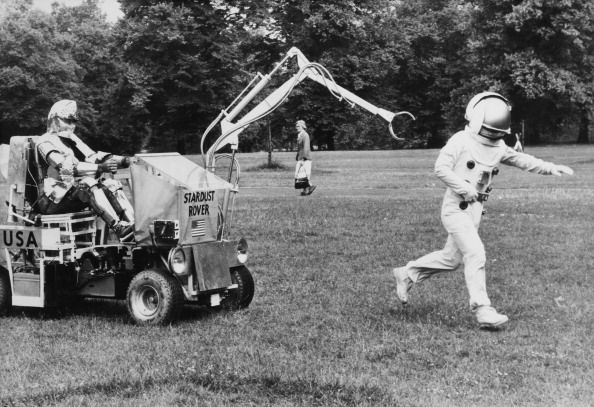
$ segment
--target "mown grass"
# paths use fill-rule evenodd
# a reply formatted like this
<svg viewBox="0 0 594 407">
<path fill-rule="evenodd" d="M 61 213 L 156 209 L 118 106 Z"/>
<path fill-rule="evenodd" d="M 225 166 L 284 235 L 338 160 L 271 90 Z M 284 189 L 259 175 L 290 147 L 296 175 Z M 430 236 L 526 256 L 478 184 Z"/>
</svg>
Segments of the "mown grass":
<svg viewBox="0 0 594 407">
<path fill-rule="evenodd" d="M 123 303 L 106 301 L 90 302 L 79 308 L 51 310 L 17 310 L 0 321 L 0 405 L 173 406 L 542 406 L 591 406 L 594 399 L 593 280 L 594 218 L 594 147 L 561 146 L 532 148 L 527 152 L 574 167 L 576 175 L 570 178 L 543 177 L 502 166 L 481 227 L 488 258 L 488 289 L 494 306 L 511 317 L 507 327 L 499 331 L 479 330 L 468 308 L 468 297 L 461 271 L 437 277 L 414 288 L 408 308 L 398 305 L 390 269 L 442 246 L 446 237 L 437 215 L 444 188 L 431 173 L 437 151 L 314 152 L 313 182 L 319 186 L 309 198 L 292 189 L 294 153 L 274 153 L 274 159 L 287 166 L 287 171 L 263 171 L 256 168 L 267 160 L 267 154 L 239 154 L 243 180 L 236 206 L 234 235 L 244 235 L 250 243 L 250 268 L 256 281 L 256 295 L 250 308 L 233 314 L 187 306 L 180 321 L 168 327 L 140 327 L 130 324 Z"/>
</svg>

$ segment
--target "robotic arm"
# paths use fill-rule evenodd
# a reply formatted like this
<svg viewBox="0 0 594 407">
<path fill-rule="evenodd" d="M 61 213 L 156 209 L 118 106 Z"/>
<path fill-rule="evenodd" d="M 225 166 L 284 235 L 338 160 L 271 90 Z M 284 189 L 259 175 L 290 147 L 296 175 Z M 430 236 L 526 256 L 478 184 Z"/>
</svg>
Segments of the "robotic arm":
<svg viewBox="0 0 594 407">
<path fill-rule="evenodd" d="M 365 109 L 374 115 L 378 115 L 389 123 L 389 133 L 397 140 L 403 140 L 395 135 L 392 128 L 392 121 L 396 116 L 404 114 L 416 119 L 411 113 L 405 111 L 393 113 L 375 106 L 336 84 L 329 72 L 319 64 L 309 62 L 299 49 L 293 47 L 271 73 L 266 75 L 258 74 L 252 81 L 227 109 L 222 111 L 202 135 L 201 148 L 205 168 L 212 171 L 214 167 L 214 154 L 220 149 L 229 144 L 234 153 L 238 145 L 238 135 L 252 123 L 268 115 L 284 102 L 295 86 L 306 78 L 316 81 L 327 88 L 333 96 L 340 100 L 344 100 L 352 106 L 357 105 Z M 299 71 L 238 121 L 233 123 L 235 117 L 270 81 L 272 76 L 292 57 L 297 57 Z M 209 149 L 205 155 L 204 150 L 204 142 L 207 135 L 220 121 L 222 134 Z M 253 87 L 244 98 L 240 100 L 244 94 L 253 85 Z"/>
</svg>

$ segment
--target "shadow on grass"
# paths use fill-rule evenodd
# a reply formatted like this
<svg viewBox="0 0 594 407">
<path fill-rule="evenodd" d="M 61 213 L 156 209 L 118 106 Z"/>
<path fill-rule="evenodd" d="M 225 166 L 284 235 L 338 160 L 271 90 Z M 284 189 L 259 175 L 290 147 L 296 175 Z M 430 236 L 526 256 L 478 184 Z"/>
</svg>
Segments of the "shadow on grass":
<svg viewBox="0 0 594 407">
<path fill-rule="evenodd" d="M 82 300 L 82 299 L 67 305 L 43 308 L 13 307 L 10 312 L 10 316 L 44 320 L 61 320 L 79 316 L 84 317 L 98 317 L 106 319 L 121 320 L 127 317 L 127 312 L 125 304 L 121 301 L 111 300 Z"/>
<path fill-rule="evenodd" d="M 130 400 L 141 398 L 152 390 L 176 388 L 180 390 L 177 397 L 178 403 L 186 395 L 192 400 L 196 394 L 203 394 L 204 389 L 218 399 L 223 395 L 237 402 L 241 400 L 257 400 L 260 405 L 282 404 L 288 401 L 298 403 L 290 405 L 309 405 L 372 406 L 393 405 L 394 401 L 389 393 L 379 387 L 371 385 L 346 385 L 338 383 L 320 383 L 315 380 L 296 379 L 292 380 L 282 379 L 276 376 L 244 377 L 234 374 L 221 374 L 211 371 L 170 376 L 162 379 L 128 380 L 114 379 L 100 383 L 81 385 L 58 390 L 0 400 L 3 405 L 43 405 L 64 402 L 72 398 L 89 397 L 111 397 Z"/>
<path fill-rule="evenodd" d="M 134 323 L 128 312 L 125 300 L 99 299 L 80 299 L 71 304 L 62 306 L 43 308 L 15 307 L 10 311 L 10 316 L 42 320 L 63 320 L 77 317 L 86 318 L 97 318 L 112 322 L 130 324 Z M 173 323 L 193 321 L 199 322 L 213 318 L 228 311 L 201 306 L 186 304 L 180 311 L 180 315 Z"/>
<path fill-rule="evenodd" d="M 257 171 L 284 171 L 289 169 L 289 167 L 279 161 L 273 160 L 270 163 L 268 162 L 263 163 L 258 165 L 246 168 L 245 172 L 246 171 L 248 172 Z"/>
<path fill-rule="evenodd" d="M 248 167 L 243 170 L 245 172 L 287 172 L 291 173 L 295 170 L 294 165 L 286 165 L 282 163 L 274 160 L 271 164 L 265 163 L 257 165 Z M 315 175 L 326 174 L 333 174 L 339 172 L 335 170 L 322 169 L 316 168 L 313 171 Z"/>
<path fill-rule="evenodd" d="M 387 311 L 388 316 L 405 322 L 411 324 L 417 324 L 446 327 L 455 330 L 466 330 L 492 332 L 501 332 L 508 324 L 504 324 L 503 326 L 494 328 L 480 327 L 476 321 L 474 316 L 470 311 L 462 310 L 452 310 L 452 308 L 444 304 L 432 303 L 421 304 L 397 305 Z"/>
</svg>

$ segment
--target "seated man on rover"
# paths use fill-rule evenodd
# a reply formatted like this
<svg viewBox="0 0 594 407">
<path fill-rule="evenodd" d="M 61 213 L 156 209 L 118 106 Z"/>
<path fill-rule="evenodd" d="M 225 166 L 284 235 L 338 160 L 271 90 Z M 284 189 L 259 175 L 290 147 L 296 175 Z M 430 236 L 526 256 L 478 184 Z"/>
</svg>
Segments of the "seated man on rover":
<svg viewBox="0 0 594 407">
<path fill-rule="evenodd" d="M 134 218 L 133 208 L 123 192 L 121 183 L 113 178 L 98 179 L 102 173 L 116 173 L 119 168 L 127 168 L 130 164 L 130 158 L 92 150 L 74 134 L 75 123 L 78 119 L 76 102 L 71 100 L 61 100 L 53 105 L 48 115 L 47 132 L 36 141 L 35 152 L 39 175 L 38 193 L 39 198 L 34 206 L 41 214 L 59 214 L 79 211 L 90 206 L 116 234 L 122 240 L 127 240 L 132 237 Z"/>
</svg>

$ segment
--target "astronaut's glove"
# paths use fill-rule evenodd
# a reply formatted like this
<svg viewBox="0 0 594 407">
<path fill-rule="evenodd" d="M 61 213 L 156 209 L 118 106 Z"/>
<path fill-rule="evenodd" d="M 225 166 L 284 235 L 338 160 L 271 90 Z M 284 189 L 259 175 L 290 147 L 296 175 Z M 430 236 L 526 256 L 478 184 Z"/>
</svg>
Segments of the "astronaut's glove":
<svg viewBox="0 0 594 407">
<path fill-rule="evenodd" d="M 569 175 L 573 175 L 574 171 L 569 167 L 562 165 L 556 165 L 552 168 L 551 173 L 553 175 L 560 176 L 563 174 Z"/>
<path fill-rule="evenodd" d="M 116 160 L 112 158 L 110 158 L 98 165 L 99 170 L 101 173 L 105 173 L 109 172 L 112 173 L 116 173 L 118 168 L 118 164 Z"/>
<path fill-rule="evenodd" d="M 466 185 L 467 191 L 460 194 L 466 202 L 473 202 L 477 200 L 479 195 L 478 196 L 478 191 L 473 187 L 469 184 L 467 187 Z"/>
</svg>

